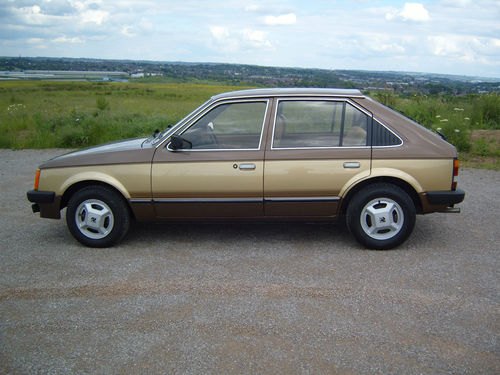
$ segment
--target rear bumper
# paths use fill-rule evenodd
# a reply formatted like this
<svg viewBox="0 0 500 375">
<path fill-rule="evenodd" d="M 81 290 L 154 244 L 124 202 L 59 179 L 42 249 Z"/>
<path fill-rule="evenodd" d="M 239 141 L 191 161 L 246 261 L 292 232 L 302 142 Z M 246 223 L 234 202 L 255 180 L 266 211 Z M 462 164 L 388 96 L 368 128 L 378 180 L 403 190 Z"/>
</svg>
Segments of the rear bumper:
<svg viewBox="0 0 500 375">
<path fill-rule="evenodd" d="M 432 191 L 426 192 L 427 202 L 432 205 L 446 205 L 451 206 L 459 203 L 463 201 L 465 196 L 465 192 L 461 189 L 457 189 L 454 191 Z"/>
</svg>

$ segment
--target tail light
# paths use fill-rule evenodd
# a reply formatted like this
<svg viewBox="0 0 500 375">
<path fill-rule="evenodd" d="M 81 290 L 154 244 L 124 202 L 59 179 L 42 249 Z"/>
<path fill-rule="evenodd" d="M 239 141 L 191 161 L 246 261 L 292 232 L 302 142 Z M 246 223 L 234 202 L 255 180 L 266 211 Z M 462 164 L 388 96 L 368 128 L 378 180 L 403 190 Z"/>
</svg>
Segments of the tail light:
<svg viewBox="0 0 500 375">
<path fill-rule="evenodd" d="M 459 160 L 456 158 L 455 157 L 453 164 L 453 174 L 451 190 L 456 190 L 458 182 L 456 180 L 458 175 L 459 169 Z"/>
<path fill-rule="evenodd" d="M 34 184 L 34 190 L 38 190 L 39 185 L 40 173 L 40 169 L 38 169 L 36 173 Z"/>
</svg>

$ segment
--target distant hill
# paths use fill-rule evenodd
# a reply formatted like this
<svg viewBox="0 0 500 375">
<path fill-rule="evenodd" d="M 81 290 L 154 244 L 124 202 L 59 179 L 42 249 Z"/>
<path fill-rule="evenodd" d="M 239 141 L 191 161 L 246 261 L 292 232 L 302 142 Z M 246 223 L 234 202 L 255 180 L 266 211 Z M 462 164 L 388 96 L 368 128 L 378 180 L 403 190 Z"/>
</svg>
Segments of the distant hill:
<svg viewBox="0 0 500 375">
<path fill-rule="evenodd" d="M 214 82 L 235 85 L 273 86 L 288 87 L 324 87 L 357 88 L 364 90 L 388 90 L 400 93 L 449 94 L 459 95 L 464 94 L 500 91 L 500 79 L 411 72 L 396 72 L 291 68 L 219 63 L 207 63 L 118 60 L 112 60 L 77 58 L 23 57 L 0 57 L 0 72 L 21 72 L 32 71 L 36 75 L 37 71 L 94 72 L 114 74 L 119 72 L 133 80 L 146 81 L 177 81 L 181 82 L 198 81 Z"/>
</svg>

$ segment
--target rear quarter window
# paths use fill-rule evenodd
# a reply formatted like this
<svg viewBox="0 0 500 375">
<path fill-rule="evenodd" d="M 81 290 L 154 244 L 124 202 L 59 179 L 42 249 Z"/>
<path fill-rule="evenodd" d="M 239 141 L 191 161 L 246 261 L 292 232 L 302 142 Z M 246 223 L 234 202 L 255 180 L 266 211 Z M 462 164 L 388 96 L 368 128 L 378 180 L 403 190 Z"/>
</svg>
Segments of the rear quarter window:
<svg viewBox="0 0 500 375">
<path fill-rule="evenodd" d="M 402 144 L 402 140 L 398 137 L 379 122 L 375 119 L 373 119 L 372 136 L 372 146 L 397 146 Z"/>
</svg>

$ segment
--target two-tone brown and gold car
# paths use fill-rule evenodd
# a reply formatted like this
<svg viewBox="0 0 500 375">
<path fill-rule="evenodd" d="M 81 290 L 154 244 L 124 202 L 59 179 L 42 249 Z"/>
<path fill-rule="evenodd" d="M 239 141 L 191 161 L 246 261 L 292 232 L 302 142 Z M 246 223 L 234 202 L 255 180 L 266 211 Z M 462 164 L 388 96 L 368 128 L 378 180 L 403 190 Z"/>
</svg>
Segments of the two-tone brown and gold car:
<svg viewBox="0 0 500 375">
<path fill-rule="evenodd" d="M 34 190 L 28 191 L 28 199 L 33 203 L 33 211 L 47 218 L 60 218 L 60 211 L 67 206 L 66 219 L 70 231 L 77 240 L 86 245 L 96 247 L 110 246 L 123 239 L 132 221 L 169 220 L 298 220 L 311 221 L 345 219 L 349 230 L 360 243 L 373 249 L 389 249 L 402 243 L 412 232 L 416 215 L 434 212 L 460 212 L 453 206 L 463 200 L 464 192 L 457 188 L 458 161 L 455 147 L 425 128 L 354 90 L 326 89 L 254 89 L 221 94 L 213 97 L 173 127 L 151 137 L 112 143 L 60 156 L 42 164 L 36 175 Z"/>
</svg>

